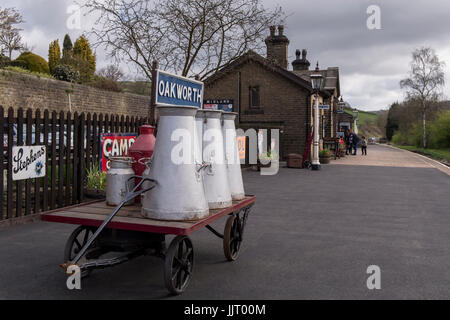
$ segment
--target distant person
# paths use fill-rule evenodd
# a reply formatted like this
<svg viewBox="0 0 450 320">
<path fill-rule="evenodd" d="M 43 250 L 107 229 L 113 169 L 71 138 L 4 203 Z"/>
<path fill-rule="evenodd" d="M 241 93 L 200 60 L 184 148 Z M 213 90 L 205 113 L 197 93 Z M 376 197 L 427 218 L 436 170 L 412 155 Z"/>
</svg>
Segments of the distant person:
<svg viewBox="0 0 450 320">
<path fill-rule="evenodd" d="M 367 155 L 367 140 L 365 136 L 362 136 L 361 145 L 361 151 L 362 155 Z"/>
<path fill-rule="evenodd" d="M 359 144 L 360 139 L 358 135 L 356 133 L 352 133 L 353 136 L 352 141 L 353 151 L 353 155 L 357 155 L 357 148 Z"/>
<path fill-rule="evenodd" d="M 348 130 L 346 133 L 346 155 L 348 155 L 352 153 L 352 146 L 353 138 L 351 130 Z"/>
</svg>

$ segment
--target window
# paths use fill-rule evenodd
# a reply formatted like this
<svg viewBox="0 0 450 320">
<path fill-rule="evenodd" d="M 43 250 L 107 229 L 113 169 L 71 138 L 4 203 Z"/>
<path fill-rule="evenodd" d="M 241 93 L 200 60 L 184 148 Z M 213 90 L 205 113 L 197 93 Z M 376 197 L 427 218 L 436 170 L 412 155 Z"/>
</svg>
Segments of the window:
<svg viewBox="0 0 450 320">
<path fill-rule="evenodd" d="M 260 90 L 259 86 L 250 86 L 249 89 L 249 107 L 252 108 L 259 108 L 260 106 Z"/>
</svg>

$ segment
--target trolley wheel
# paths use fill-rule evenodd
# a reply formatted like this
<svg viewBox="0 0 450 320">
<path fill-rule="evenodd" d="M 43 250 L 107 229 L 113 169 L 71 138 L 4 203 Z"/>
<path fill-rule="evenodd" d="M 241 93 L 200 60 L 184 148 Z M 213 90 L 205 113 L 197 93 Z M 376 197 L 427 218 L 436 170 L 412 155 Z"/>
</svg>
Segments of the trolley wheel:
<svg viewBox="0 0 450 320">
<path fill-rule="evenodd" d="M 64 261 L 67 262 L 73 260 L 95 231 L 95 229 L 91 227 L 79 226 L 72 233 L 69 237 L 66 243 L 64 255 Z M 82 278 L 88 276 L 93 270 L 84 270 L 80 273 Z M 79 261 L 79 263 L 83 263 L 87 261 L 85 254 Z M 95 247 L 95 242 L 90 246 Z"/>
<path fill-rule="evenodd" d="M 191 278 L 194 265 L 194 252 L 192 243 L 188 236 L 178 236 L 174 237 L 165 255 L 165 263 L 164 274 L 165 284 L 170 293 L 174 295 L 180 295 L 187 287 Z"/>
<path fill-rule="evenodd" d="M 225 257 L 226 257 L 228 261 L 235 261 L 238 257 L 242 241 L 242 226 L 241 219 L 235 215 L 231 215 L 227 220 L 226 225 L 224 231 L 223 245 Z"/>
</svg>

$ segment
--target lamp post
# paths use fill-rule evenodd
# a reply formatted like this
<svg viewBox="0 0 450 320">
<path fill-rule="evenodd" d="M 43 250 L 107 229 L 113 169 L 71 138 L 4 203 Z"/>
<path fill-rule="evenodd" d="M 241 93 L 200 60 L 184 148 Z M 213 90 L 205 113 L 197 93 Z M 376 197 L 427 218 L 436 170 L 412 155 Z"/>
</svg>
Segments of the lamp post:
<svg viewBox="0 0 450 320">
<path fill-rule="evenodd" d="M 319 70 L 318 61 L 314 72 L 310 75 L 312 87 L 314 92 L 315 97 L 314 114 L 314 129 L 313 149 L 312 170 L 320 170 L 319 151 L 319 95 L 318 93 L 322 85 L 323 77 Z"/>
<path fill-rule="evenodd" d="M 358 116 L 358 110 L 356 109 L 353 110 L 354 122 L 354 130 L 353 130 L 356 135 L 358 134 L 358 128 L 357 124 Z"/>
</svg>

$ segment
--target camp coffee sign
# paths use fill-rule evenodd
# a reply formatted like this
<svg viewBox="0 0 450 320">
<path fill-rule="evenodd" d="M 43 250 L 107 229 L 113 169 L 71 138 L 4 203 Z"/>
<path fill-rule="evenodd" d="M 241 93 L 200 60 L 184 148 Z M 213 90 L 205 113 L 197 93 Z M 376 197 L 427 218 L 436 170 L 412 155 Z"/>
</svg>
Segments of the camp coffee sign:
<svg viewBox="0 0 450 320">
<path fill-rule="evenodd" d="M 157 70 L 156 104 L 166 106 L 193 106 L 201 109 L 203 100 L 203 84 L 202 82 L 164 72 L 160 70 Z"/>
<path fill-rule="evenodd" d="M 13 180 L 21 180 L 44 177 L 46 174 L 46 147 L 42 145 L 43 146 L 14 146 L 12 149 L 12 176 Z"/>
</svg>

